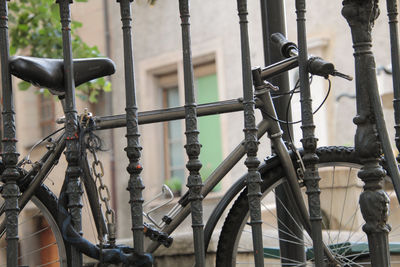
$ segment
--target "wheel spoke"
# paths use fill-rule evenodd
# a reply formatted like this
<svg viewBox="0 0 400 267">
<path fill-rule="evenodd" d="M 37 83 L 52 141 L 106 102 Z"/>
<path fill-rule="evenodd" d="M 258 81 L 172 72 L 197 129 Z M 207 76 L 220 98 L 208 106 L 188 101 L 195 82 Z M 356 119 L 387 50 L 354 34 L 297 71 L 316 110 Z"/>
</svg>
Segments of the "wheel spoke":
<svg viewBox="0 0 400 267">
<path fill-rule="evenodd" d="M 304 245 L 304 243 L 302 242 L 296 242 L 292 240 L 283 239 L 278 237 L 279 236 L 268 235 L 263 233 L 263 237 L 275 240 L 278 240 L 294 244 L 299 245 Z M 251 234 L 252 233 L 251 230 L 243 230 L 243 232 Z"/>
<path fill-rule="evenodd" d="M 57 244 L 58 243 L 54 242 L 52 243 L 51 243 L 47 245 L 37 249 L 33 250 L 30 251 L 24 254 L 19 256 L 18 259 L 21 259 L 29 255 L 31 255 L 37 253 Z"/>
<path fill-rule="evenodd" d="M 271 211 L 262 201 L 262 206 L 267 210 L 268 210 L 271 215 L 279 222 L 282 224 L 287 231 L 283 230 L 285 229 L 280 229 L 276 226 L 278 225 L 273 225 L 269 223 L 263 222 L 263 224 L 269 226 L 274 229 L 276 229 L 280 232 L 285 234 L 301 242 L 304 242 L 303 239 L 300 238 L 294 234 L 290 227 L 285 224 L 284 223 L 284 222 L 277 217 L 273 211 Z M 283 205 L 281 206 L 284 206 L 286 210 L 287 210 L 285 206 Z M 301 230 L 303 230 L 302 228 Z M 309 241 L 308 239 L 307 241 Z M 300 243 L 302 244 L 304 243 Z"/>
<path fill-rule="evenodd" d="M 50 265 L 61 261 L 57 260 L 54 260 L 56 261 L 53 261 L 43 264 L 36 266 L 38 267 L 42 267 Z"/>
<path fill-rule="evenodd" d="M 290 217 L 295 226 L 300 230 L 303 231 L 303 228 L 299 225 L 297 221 L 293 216 L 288 210 L 286 206 L 287 205 L 284 205 L 281 199 L 275 194 L 275 190 L 272 191 L 274 195 L 278 200 L 284 208 L 286 212 Z M 312 241 L 308 239 L 307 242 L 310 244 L 312 244 Z M 306 238 L 308 237 L 306 236 L 305 236 Z"/>
<path fill-rule="evenodd" d="M 57 226 L 55 217 L 47 207 L 50 205 L 53 211 L 57 209 L 57 203 L 55 199 L 51 194 L 40 189 L 41 197 L 47 200 L 45 204 L 36 197 L 31 198 L 31 203 L 28 203 L 25 209 L 21 211 L 19 225 L 18 225 L 20 237 L 18 241 L 18 260 L 22 265 L 37 266 L 52 266 L 56 264 L 61 267 L 66 266 L 66 259 L 65 248 L 63 244 L 58 244 L 63 240 Z M 0 259 L 0 266 L 6 266 L 6 259 L 2 257 Z M 1 253 L 3 256 L 7 248 L 6 245 L 0 248 Z M 4 239 L 7 235 L 2 235 L 2 243 L 6 244 Z"/>
<path fill-rule="evenodd" d="M 332 220 L 332 216 L 333 212 L 332 213 L 333 207 L 333 193 L 331 190 L 331 200 L 329 214 L 330 218 L 329 216 L 329 222 L 333 221 Z M 333 166 L 332 176 L 332 180 L 331 187 L 332 188 L 334 187 L 335 177 L 336 170 L 336 166 Z M 330 244 L 332 240 L 331 238 L 330 231 L 328 231 L 328 241 Z"/>
<path fill-rule="evenodd" d="M 343 203 L 341 217 L 339 225 L 340 227 L 342 224 L 342 222 L 345 209 L 345 205 L 348 203 L 346 201 L 347 197 L 348 187 L 350 179 L 350 175 L 351 173 L 349 170 L 347 177 L 347 184 L 346 188 L 345 197 Z M 338 237 L 339 238 L 340 234 L 341 228 L 339 228 L 339 232 Z M 337 241 L 337 243 L 339 243 L 339 239 Z"/>
</svg>

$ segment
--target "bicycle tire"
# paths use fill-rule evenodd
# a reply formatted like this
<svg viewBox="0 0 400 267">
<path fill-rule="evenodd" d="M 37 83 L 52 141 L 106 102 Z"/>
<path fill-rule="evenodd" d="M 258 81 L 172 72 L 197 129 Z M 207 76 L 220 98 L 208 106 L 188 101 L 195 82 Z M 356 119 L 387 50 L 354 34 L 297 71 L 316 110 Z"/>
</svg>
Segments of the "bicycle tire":
<svg viewBox="0 0 400 267">
<path fill-rule="evenodd" d="M 354 194 L 354 190 L 362 192 L 362 183 L 356 176 L 360 163 L 352 148 L 342 147 L 324 147 L 318 149 L 317 153 L 320 159 L 319 165 L 321 180 L 321 208 L 324 213 L 324 241 L 346 266 L 370 266 L 367 238 L 361 228 L 363 222 L 358 203 L 358 194 Z M 220 267 L 242 266 L 255 266 L 252 262 L 253 256 L 251 239 L 246 236 L 249 230 L 251 235 L 251 228 L 247 225 L 248 211 L 247 191 L 243 190 L 235 201 L 226 218 L 219 239 L 216 258 L 216 266 Z M 305 266 L 294 260 L 280 258 L 280 254 L 277 229 L 273 229 L 271 222 L 263 222 L 264 254 L 265 266 Z M 270 201 L 276 198 L 267 197 L 266 193 L 273 193 L 276 186 L 285 183 L 282 166 L 278 166 L 261 174 L 263 179 L 262 188 L 264 199 L 269 199 L 268 206 L 262 205 L 263 210 L 276 221 L 273 215 L 275 204 Z M 333 214 L 333 210 L 349 210 L 350 204 L 344 209 L 343 205 L 349 203 L 345 200 L 352 194 L 357 196 L 356 202 L 352 204 L 356 213 Z M 311 245 L 311 241 L 305 246 L 306 250 L 305 256 L 307 260 L 306 266 L 313 266 Z M 391 213 L 400 214 L 397 198 L 393 197 L 396 203 L 391 203 Z M 392 236 L 400 235 L 400 227 L 392 227 Z M 294 224 L 280 231 L 290 235 L 290 227 L 298 227 Z M 335 199 L 335 205 L 327 203 L 333 200 L 333 193 L 340 194 Z M 337 172 L 342 172 L 340 180 L 334 180 Z M 334 172 L 328 173 L 326 168 L 331 166 Z M 342 238 L 340 234 L 347 235 L 350 241 Z M 328 185 L 334 184 L 333 189 L 328 190 Z M 343 199 L 343 204 L 336 203 L 339 199 Z M 389 235 L 390 242 L 397 241 Z M 350 168 L 347 173 L 343 166 Z M 398 248 L 394 246 L 393 250 Z M 348 181 L 352 181 L 351 185 Z M 395 213 L 392 209 L 396 209 Z"/>
<path fill-rule="evenodd" d="M 42 185 L 36 190 L 35 194 L 22 211 L 19 216 L 19 225 L 24 227 L 19 227 L 19 255 L 18 260 L 20 266 L 47 266 L 51 267 L 56 266 L 64 267 L 68 266 L 69 257 L 67 256 L 71 248 L 67 242 L 64 242 L 61 232 L 57 224 L 57 207 L 58 203 L 57 198 L 46 185 Z M 0 250 L 4 256 L 6 251 L 5 233 L 0 238 Z M 6 266 L 5 257 L 0 257 L 1 261 L 0 266 Z M 4 220 L 4 214 L 1 219 Z"/>
</svg>

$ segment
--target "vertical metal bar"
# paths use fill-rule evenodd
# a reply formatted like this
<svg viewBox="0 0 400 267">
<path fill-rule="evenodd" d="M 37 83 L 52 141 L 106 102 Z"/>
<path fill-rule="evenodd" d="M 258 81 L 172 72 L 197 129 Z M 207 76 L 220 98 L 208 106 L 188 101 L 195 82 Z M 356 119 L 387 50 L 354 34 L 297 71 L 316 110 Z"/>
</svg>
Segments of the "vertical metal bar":
<svg viewBox="0 0 400 267">
<path fill-rule="evenodd" d="M 115 217 L 119 216 L 118 215 L 117 197 L 117 188 L 116 175 L 115 164 L 116 166 L 115 159 L 115 129 L 110 129 L 110 135 L 109 139 L 110 145 L 109 151 L 110 157 L 110 169 L 111 191 L 111 200 L 112 208 L 115 212 Z M 105 31 L 105 36 L 106 56 L 111 57 L 111 46 L 110 23 L 110 11 L 109 4 L 108 0 L 103 0 L 104 23 Z M 108 94 L 105 101 L 107 108 L 107 114 L 113 114 L 114 111 L 113 106 L 113 98 L 112 94 Z"/>
<path fill-rule="evenodd" d="M 70 4 L 74 2 L 70 0 L 57 0 L 60 10 L 60 15 L 62 31 L 63 47 L 64 71 L 65 104 L 64 110 L 66 121 L 65 125 L 66 151 L 65 153 L 68 164 L 66 172 L 66 178 L 68 181 L 66 191 L 68 198 L 68 202 L 67 206 L 72 217 L 72 223 L 75 230 L 80 233 L 82 232 L 82 224 L 81 217 L 82 201 L 81 197 L 83 193 L 82 185 L 79 178 L 81 171 L 79 164 L 80 153 L 79 132 L 75 98 L 75 86 L 73 73 L 73 62 L 70 26 L 71 21 Z M 73 247 L 71 253 L 71 262 L 72 266 L 82 266 L 82 255 L 77 249 Z"/>
<path fill-rule="evenodd" d="M 285 0 L 260 0 L 261 4 L 262 25 L 263 31 L 264 57 L 265 65 L 267 66 L 280 61 L 284 59 L 279 50 L 274 48 L 270 39 L 271 34 L 279 32 L 286 36 Z M 285 72 L 268 80 L 271 83 L 279 87 L 279 94 L 286 93 L 290 90 L 288 73 Z M 286 120 L 286 110 L 289 100 L 289 95 L 283 95 L 285 96 L 273 99 L 276 111 L 279 119 Z M 287 129 L 287 125 L 281 123 L 281 128 L 285 130 L 283 136 L 285 141 L 289 141 L 288 135 L 288 131 L 292 132 L 293 128 L 291 124 L 289 124 L 289 129 Z M 290 122 L 292 115 L 290 109 L 288 116 Z"/>
<path fill-rule="evenodd" d="M 276 208 L 278 220 L 279 234 L 279 245 L 281 256 L 281 261 L 284 266 L 293 262 L 305 262 L 305 252 L 304 245 L 298 240 L 303 240 L 303 231 L 299 228 L 291 229 L 291 235 L 287 234 L 287 227 L 293 223 L 293 219 L 290 214 L 295 214 L 294 206 L 289 204 L 289 200 L 287 196 L 287 191 L 282 185 L 277 187 L 275 191 L 276 197 Z M 267 66 L 283 59 L 279 52 L 272 45 L 270 39 L 271 34 L 279 32 L 286 36 L 285 5 L 285 0 L 261 0 L 261 14 L 263 30 L 264 54 L 265 65 Z M 286 72 L 267 81 L 277 86 L 282 97 L 274 98 L 273 101 L 278 119 L 291 122 L 292 120 L 292 114 L 289 101 L 290 100 L 289 91 L 289 74 Z M 293 128 L 291 124 L 280 123 L 280 126 L 283 130 L 283 139 L 287 144 L 291 142 L 290 137 L 293 136 Z"/>
<path fill-rule="evenodd" d="M 284 59 L 279 50 L 274 48 L 270 39 L 271 34 L 279 32 L 286 36 L 285 0 L 260 0 L 261 4 L 261 10 L 263 34 L 264 56 L 265 65 L 267 66 L 280 61 Z M 289 108 L 288 114 L 286 114 L 288 104 L 290 106 L 289 100 L 290 96 L 287 94 L 273 99 L 274 105 L 279 119 L 286 121 L 287 118 L 290 122 L 292 119 L 291 109 Z M 278 93 L 283 94 L 288 93 L 290 88 L 288 73 L 285 72 L 268 80 L 271 84 L 278 86 L 279 90 Z M 283 123 L 280 123 L 282 129 L 284 129 L 283 139 L 287 142 L 289 142 L 289 130 L 292 137 L 293 128 L 291 124 L 287 125 Z M 273 92 L 271 92 L 272 96 Z"/>
<path fill-rule="evenodd" d="M 355 139 L 355 148 L 360 160 L 364 165 L 362 169 L 357 174 L 365 183 L 363 192 L 360 196 L 360 206 L 362 214 L 366 223 L 362 228 L 367 233 L 369 245 L 371 262 L 371 266 L 375 267 L 382 266 L 390 266 L 390 260 L 388 240 L 389 225 L 387 225 L 389 200 L 382 187 L 382 182 L 385 172 L 380 165 L 381 145 L 379 142 L 377 128 L 382 127 L 377 125 L 375 109 L 375 105 L 380 105 L 376 77 L 375 62 L 373 54 L 371 50 L 372 44 L 371 32 L 373 24 L 379 13 L 378 5 L 378 1 L 374 0 L 367 0 L 361 2 L 357 0 L 347 0 L 343 2 L 342 14 L 346 19 L 351 29 L 355 59 L 357 115 L 353 120 L 357 127 Z M 374 102 L 378 97 L 378 103 Z"/>
<path fill-rule="evenodd" d="M 139 161 L 140 160 L 142 147 L 140 146 L 139 139 L 137 104 L 134 71 L 134 66 L 131 24 L 132 20 L 131 9 L 131 3 L 134 0 L 117 0 L 120 4 L 121 17 L 123 34 L 124 58 L 126 97 L 126 106 L 127 132 L 126 136 L 127 140 L 127 146 L 125 149 L 129 162 L 127 169 L 130 176 L 128 184 L 128 188 L 130 195 L 131 215 L 133 236 L 134 248 L 137 253 L 143 253 L 144 249 L 143 240 L 144 242 L 143 223 L 143 199 L 142 192 L 144 188 L 143 182 L 140 176 L 142 169 L 142 167 Z"/>
<path fill-rule="evenodd" d="M 306 0 L 296 0 L 297 25 L 298 33 L 299 59 L 299 70 L 302 117 L 302 125 L 303 137 L 301 141 L 305 152 L 303 159 L 306 168 L 304 176 L 304 179 L 307 189 L 306 193 L 308 196 L 309 209 L 312 233 L 313 244 L 316 266 L 323 266 L 322 226 L 322 217 L 320 207 L 320 191 L 318 183 L 320 179 L 316 165 L 318 162 L 318 156 L 316 155 L 317 139 L 314 134 L 315 127 L 313 119 L 312 107 L 312 103 L 307 66 L 308 57 L 307 52 L 306 29 L 306 20 L 305 16 L 306 10 Z"/>
<path fill-rule="evenodd" d="M 282 184 L 275 189 L 276 199 L 277 220 L 279 232 L 281 262 L 283 266 L 297 262 L 305 262 L 305 248 L 301 241 L 303 238 L 303 231 L 298 227 L 290 230 L 291 234 L 287 234 L 287 227 L 293 224 L 293 219 L 291 214 L 295 214 L 295 207 L 289 203 L 287 192 Z M 273 46 L 270 40 L 271 34 L 279 32 L 286 36 L 285 5 L 285 0 L 260 0 L 263 33 L 264 53 L 264 57 L 265 65 L 267 66 L 283 59 L 279 52 Z M 279 90 L 280 97 L 272 99 L 274 104 L 278 119 L 282 121 L 292 121 L 292 116 L 290 106 L 289 85 L 288 73 L 286 72 L 267 81 L 277 86 Z M 290 136 L 293 136 L 293 128 L 291 124 L 280 123 L 280 126 L 283 131 L 283 139 L 287 144 L 291 142 Z"/>
<path fill-rule="evenodd" d="M 257 169 L 260 163 L 257 157 L 258 146 L 257 131 L 254 113 L 255 102 L 252 87 L 252 79 L 248 30 L 248 24 L 247 17 L 248 13 L 247 8 L 247 0 L 238 0 L 237 3 L 240 27 L 241 43 L 242 65 L 243 92 L 244 120 L 245 143 L 244 144 L 247 157 L 245 161 L 245 164 L 248 169 L 248 173 L 246 178 L 246 182 L 248 190 L 248 197 L 252 231 L 255 264 L 257 267 L 264 266 L 264 261 L 262 235 L 262 224 L 260 200 L 261 193 L 260 184 L 262 180 L 260 175 Z"/>
<path fill-rule="evenodd" d="M 7 256 L 7 266 L 14 267 L 18 266 L 18 219 L 19 207 L 18 202 L 19 188 L 16 182 L 19 176 L 16 166 L 19 154 L 16 149 L 16 139 L 15 116 L 13 101 L 11 77 L 8 64 L 9 53 L 8 32 L 8 13 L 6 0 L 0 0 L 0 45 L 1 69 L 2 91 L 2 101 L 3 107 L 2 111 L 3 121 L 3 137 L 2 141 L 3 149 L 3 162 L 6 167 L 1 178 L 5 185 L 1 194 L 5 200 L 6 224 Z"/>
<path fill-rule="evenodd" d="M 395 141 L 398 151 L 400 151 L 400 62 L 399 47 L 398 22 L 397 17 L 398 15 L 397 0 L 387 0 L 387 9 L 389 21 L 390 31 L 391 54 L 392 70 L 393 92 L 394 96 L 393 105 L 394 109 L 395 127 Z M 400 185 L 396 184 L 395 179 L 394 182 L 396 190 L 396 193 L 399 199 L 399 191 Z M 397 162 L 400 162 L 400 153 L 397 157 Z"/>
<path fill-rule="evenodd" d="M 199 172 L 202 166 L 199 158 L 201 147 L 201 145 L 198 140 L 199 132 L 197 126 L 197 106 L 195 98 L 193 79 L 193 69 L 191 48 L 190 23 L 189 0 L 179 0 L 179 8 L 181 20 L 182 36 L 183 65 L 184 69 L 185 103 L 185 125 L 186 129 L 185 133 L 186 137 L 186 152 L 188 156 L 187 168 L 189 172 L 187 187 L 189 188 L 189 199 L 191 203 L 192 226 L 193 230 L 194 246 L 194 251 L 196 263 L 196 267 L 201 267 L 205 266 L 204 234 L 202 196 L 201 191 L 203 186 L 201 176 Z"/>
<path fill-rule="evenodd" d="M 391 52 L 392 72 L 394 98 L 393 102 L 395 123 L 395 134 L 396 146 L 399 152 L 400 150 L 400 59 L 399 52 L 398 29 L 398 22 L 397 17 L 398 15 L 397 0 L 387 0 L 387 14 L 389 19 L 390 35 Z M 397 161 L 400 162 L 400 153 L 397 157 Z"/>
</svg>

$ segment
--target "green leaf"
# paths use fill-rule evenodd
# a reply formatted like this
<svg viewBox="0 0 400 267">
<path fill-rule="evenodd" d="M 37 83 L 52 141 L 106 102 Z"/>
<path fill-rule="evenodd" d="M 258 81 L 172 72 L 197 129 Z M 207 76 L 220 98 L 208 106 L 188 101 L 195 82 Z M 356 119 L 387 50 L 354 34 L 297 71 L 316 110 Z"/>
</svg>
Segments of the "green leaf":
<svg viewBox="0 0 400 267">
<path fill-rule="evenodd" d="M 21 81 L 18 85 L 19 89 L 23 91 L 24 91 L 28 90 L 31 86 L 31 84 L 25 81 Z"/>
<path fill-rule="evenodd" d="M 19 24 L 18 26 L 18 30 L 23 31 L 27 31 L 29 29 L 28 25 L 24 24 Z"/>
<path fill-rule="evenodd" d="M 98 78 L 96 81 L 99 86 L 104 87 L 105 83 L 106 82 L 104 78 Z"/>
<path fill-rule="evenodd" d="M 15 47 L 10 47 L 10 55 L 15 55 L 17 50 L 16 49 Z"/>
<path fill-rule="evenodd" d="M 9 11 L 16 12 L 18 12 L 19 8 L 19 6 L 14 2 L 13 2 L 9 4 L 8 7 Z"/>
<path fill-rule="evenodd" d="M 104 87 L 103 88 L 104 92 L 111 92 L 112 91 L 111 82 L 107 81 Z"/>
<path fill-rule="evenodd" d="M 79 28 L 80 28 L 84 25 L 80 22 L 76 21 L 72 21 L 71 24 L 72 28 L 74 29 Z"/>
<path fill-rule="evenodd" d="M 92 103 L 97 103 L 97 97 L 99 93 L 98 90 L 92 90 L 89 97 L 89 102 Z"/>
</svg>

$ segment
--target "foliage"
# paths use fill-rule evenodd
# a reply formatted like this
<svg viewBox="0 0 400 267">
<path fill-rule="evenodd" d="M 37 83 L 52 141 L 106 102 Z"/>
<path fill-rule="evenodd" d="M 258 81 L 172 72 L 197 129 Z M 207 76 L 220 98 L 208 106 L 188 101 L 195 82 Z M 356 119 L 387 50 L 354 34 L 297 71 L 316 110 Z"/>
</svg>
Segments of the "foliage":
<svg viewBox="0 0 400 267">
<path fill-rule="evenodd" d="M 165 184 L 171 189 L 174 194 L 180 194 L 182 189 L 182 182 L 179 178 L 175 177 L 172 177 L 172 178 L 165 181 Z"/>
<path fill-rule="evenodd" d="M 10 41 L 10 52 L 13 56 L 18 50 L 28 50 L 29 55 L 36 57 L 62 58 L 62 38 L 59 11 L 59 7 L 55 0 L 20 0 L 18 1 L 13 1 L 9 3 Z M 97 47 L 87 45 L 77 34 L 76 30 L 83 26 L 81 23 L 73 20 L 71 23 L 72 49 L 74 58 L 80 58 L 97 57 L 101 56 Z M 101 78 L 82 85 L 77 88 L 77 94 L 82 98 L 92 103 L 97 102 L 97 97 L 101 91 L 111 91 L 111 84 L 103 78 Z M 26 82 L 21 82 L 18 87 L 22 90 L 27 90 L 31 85 Z M 87 2 L 87 0 L 74 0 L 77 2 Z"/>
</svg>

